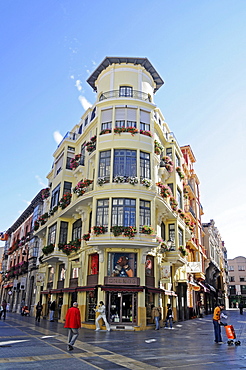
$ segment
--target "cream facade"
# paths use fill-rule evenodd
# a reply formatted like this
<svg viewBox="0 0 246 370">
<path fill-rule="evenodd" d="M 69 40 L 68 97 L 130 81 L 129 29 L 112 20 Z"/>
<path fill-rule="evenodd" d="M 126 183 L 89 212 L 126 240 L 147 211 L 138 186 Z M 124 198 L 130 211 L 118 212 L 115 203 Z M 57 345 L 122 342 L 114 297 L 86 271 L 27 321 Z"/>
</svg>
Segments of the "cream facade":
<svg viewBox="0 0 246 370">
<path fill-rule="evenodd" d="M 112 330 L 145 330 L 153 326 L 151 311 L 153 305 L 160 306 L 164 318 L 167 304 L 171 302 L 176 320 L 184 320 L 206 313 L 207 296 L 211 293 L 205 281 L 205 270 L 208 256 L 203 244 L 204 232 L 201 221 L 203 210 L 200 202 L 199 181 L 194 169 L 195 158 L 190 145 L 180 147 L 174 135 L 170 130 L 161 111 L 154 103 L 155 94 L 164 82 L 147 58 L 118 58 L 106 57 L 87 80 L 89 84 L 96 93 L 96 102 L 83 115 L 80 122 L 67 133 L 53 154 L 54 161 L 51 171 L 47 174 L 48 186 L 41 191 L 43 201 L 34 208 L 30 222 L 31 228 L 28 257 L 28 281 L 32 280 L 32 286 L 28 288 L 37 303 L 40 299 L 44 307 L 44 315 L 48 317 L 50 301 L 56 300 L 56 319 L 63 322 L 67 311 L 74 301 L 78 301 L 83 327 L 95 329 L 95 308 L 101 299 L 106 304 L 108 320 Z M 36 255 L 35 268 L 30 269 L 32 252 Z M 16 238 L 12 234 L 10 245 Z"/>
</svg>

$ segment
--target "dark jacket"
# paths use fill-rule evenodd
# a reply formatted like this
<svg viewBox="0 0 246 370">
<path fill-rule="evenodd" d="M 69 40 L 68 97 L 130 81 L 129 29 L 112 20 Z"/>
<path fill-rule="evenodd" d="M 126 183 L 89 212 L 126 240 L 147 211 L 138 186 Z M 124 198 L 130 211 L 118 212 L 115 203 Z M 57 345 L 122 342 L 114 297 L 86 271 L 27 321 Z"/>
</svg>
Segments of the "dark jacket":
<svg viewBox="0 0 246 370">
<path fill-rule="evenodd" d="M 56 302 L 54 301 L 53 301 L 50 306 L 50 310 L 53 311 L 55 311 L 56 306 Z"/>
</svg>

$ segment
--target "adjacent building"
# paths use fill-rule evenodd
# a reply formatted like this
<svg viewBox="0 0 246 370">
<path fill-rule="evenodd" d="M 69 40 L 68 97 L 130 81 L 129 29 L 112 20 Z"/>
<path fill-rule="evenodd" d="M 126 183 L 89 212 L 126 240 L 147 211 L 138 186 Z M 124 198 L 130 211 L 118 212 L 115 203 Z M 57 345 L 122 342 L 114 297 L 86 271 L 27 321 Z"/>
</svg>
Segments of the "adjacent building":
<svg viewBox="0 0 246 370">
<path fill-rule="evenodd" d="M 231 308 L 236 308 L 240 302 L 243 302 L 245 308 L 246 306 L 246 258 L 242 256 L 238 256 L 233 259 L 228 259 L 229 279 L 229 303 Z"/>
</svg>

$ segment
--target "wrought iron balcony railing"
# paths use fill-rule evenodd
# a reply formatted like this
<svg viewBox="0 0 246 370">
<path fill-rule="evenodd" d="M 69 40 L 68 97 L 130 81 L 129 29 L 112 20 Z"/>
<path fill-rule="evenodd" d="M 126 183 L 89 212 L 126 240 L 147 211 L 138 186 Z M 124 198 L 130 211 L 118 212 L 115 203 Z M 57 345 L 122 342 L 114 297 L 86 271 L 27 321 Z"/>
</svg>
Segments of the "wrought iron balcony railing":
<svg viewBox="0 0 246 370">
<path fill-rule="evenodd" d="M 126 93 L 127 92 L 122 92 L 118 90 L 111 90 L 113 91 L 108 91 L 101 94 L 99 100 L 100 101 L 107 99 L 116 98 L 121 98 L 121 97 L 137 99 L 151 102 L 151 96 L 148 94 L 147 93 L 135 90 L 129 91 Z"/>
</svg>

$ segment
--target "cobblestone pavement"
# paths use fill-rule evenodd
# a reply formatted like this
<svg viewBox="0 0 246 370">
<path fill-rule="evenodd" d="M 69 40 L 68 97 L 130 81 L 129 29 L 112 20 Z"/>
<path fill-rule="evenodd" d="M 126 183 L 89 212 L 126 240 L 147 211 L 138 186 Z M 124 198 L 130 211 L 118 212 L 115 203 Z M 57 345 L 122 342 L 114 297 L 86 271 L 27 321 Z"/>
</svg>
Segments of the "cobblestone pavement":
<svg viewBox="0 0 246 370">
<path fill-rule="evenodd" d="M 23 317 L 19 314 L 9 313 L 5 321 L 0 320 L 0 370 L 20 369 L 26 369 L 67 369 L 71 367 L 84 370 L 99 369 L 111 370 L 126 369 L 137 370 L 146 369 L 150 370 L 161 369 L 189 370 L 226 369 L 246 369 L 246 315 L 240 315 L 238 310 L 228 310 L 228 324 L 234 325 L 237 337 L 241 342 L 240 346 L 228 346 L 224 329 L 222 326 L 222 332 L 224 344 L 219 345 L 214 342 L 212 319 L 211 315 L 196 319 L 174 324 L 174 330 L 150 330 L 142 332 L 135 332 L 113 331 L 109 332 L 103 331 L 96 332 L 88 329 L 81 329 L 79 338 L 76 342 L 74 351 L 69 353 L 66 349 L 67 331 L 62 324 L 45 320 L 35 324 L 34 317 Z"/>
</svg>

